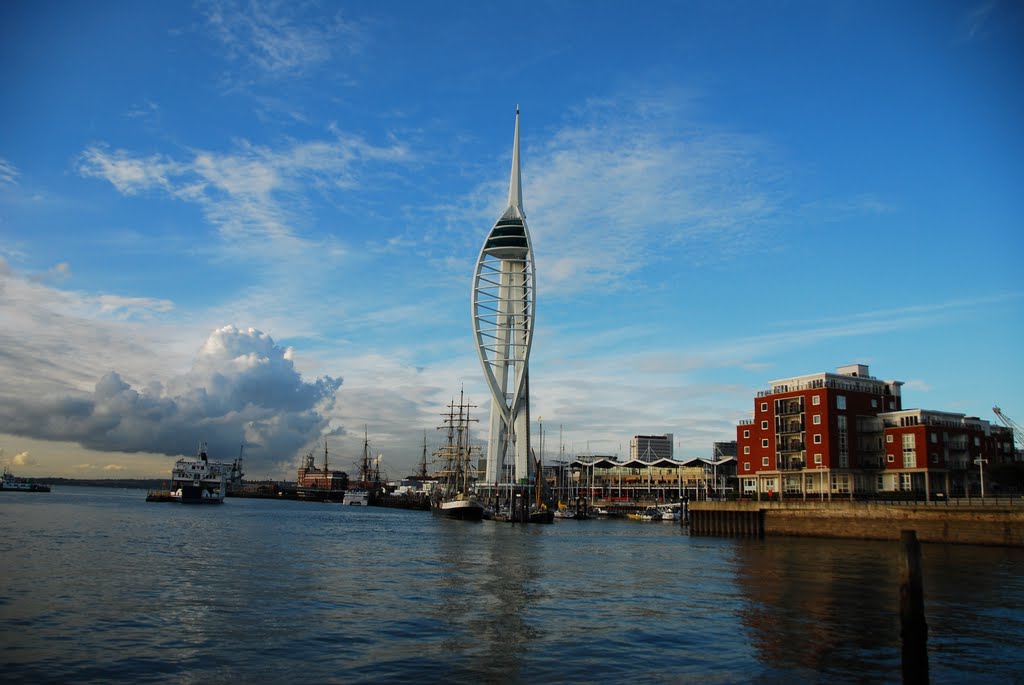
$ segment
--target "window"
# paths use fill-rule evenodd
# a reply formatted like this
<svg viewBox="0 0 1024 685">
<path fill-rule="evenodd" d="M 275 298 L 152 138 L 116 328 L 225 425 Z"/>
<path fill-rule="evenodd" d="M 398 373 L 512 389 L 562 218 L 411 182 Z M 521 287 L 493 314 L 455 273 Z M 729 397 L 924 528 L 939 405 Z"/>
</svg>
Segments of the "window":
<svg viewBox="0 0 1024 685">
<path fill-rule="evenodd" d="M 760 411 L 763 412 L 767 412 L 768 408 L 768 406 L 767 402 L 762 402 L 760 406 Z"/>
<path fill-rule="evenodd" d="M 915 435 L 911 433 L 907 433 L 902 436 L 903 454 L 903 468 L 914 468 L 916 465 L 916 452 Z"/>
<path fill-rule="evenodd" d="M 762 460 L 762 466 L 767 467 L 769 466 L 769 457 L 763 457 Z"/>
<path fill-rule="evenodd" d="M 750 447 L 748 444 L 747 446 L 744 446 L 743 451 L 744 449 L 743 453 L 746 455 L 749 455 L 750 453 Z"/>
<path fill-rule="evenodd" d="M 838 464 L 839 468 L 849 468 L 849 452 L 848 439 L 847 416 L 837 416 L 837 431 L 838 453 Z"/>
<path fill-rule="evenodd" d="M 976 446 L 980 446 L 980 438 L 976 436 L 974 439 L 974 445 Z"/>
<path fill-rule="evenodd" d="M 901 490 L 906 491 L 910 491 L 912 488 L 911 474 L 907 473 L 902 473 L 904 474 L 900 474 L 901 484 Z"/>
<path fill-rule="evenodd" d="M 886 443 L 893 443 L 893 435 L 891 434 L 887 434 L 886 437 Z"/>
<path fill-rule="evenodd" d="M 821 434 L 815 434 L 813 437 L 813 443 L 816 444 L 822 444 L 822 438 Z"/>
<path fill-rule="evenodd" d="M 814 415 L 812 421 L 813 425 L 820 425 L 821 421 L 821 416 L 819 415 Z"/>
<path fill-rule="evenodd" d="M 933 464 L 938 464 L 939 460 L 938 461 L 938 456 L 935 452 L 930 455 L 932 465 Z"/>
<path fill-rule="evenodd" d="M 745 430 L 744 429 L 743 436 L 744 438 L 748 438 L 750 437 L 750 433 L 749 429 Z"/>
<path fill-rule="evenodd" d="M 768 420 L 767 422 L 766 420 L 761 422 L 761 429 L 764 430 L 768 430 Z"/>
<path fill-rule="evenodd" d="M 768 448 L 769 444 L 769 443 L 768 439 L 762 439 L 762 448 Z"/>
<path fill-rule="evenodd" d="M 877 408 L 878 406 L 878 400 L 873 398 L 872 400 L 871 398 L 871 407 L 873 408 Z"/>
<path fill-rule="evenodd" d="M 816 395 L 812 396 L 812 405 L 816 406 L 820 405 L 820 399 L 821 399 L 819 395 Z"/>
<path fill-rule="evenodd" d="M 814 456 L 814 463 L 817 464 L 822 464 L 822 454 L 820 453 L 815 453 Z"/>
<path fill-rule="evenodd" d="M 887 461 L 890 463 L 894 463 L 896 457 L 892 454 L 887 454 Z"/>
<path fill-rule="evenodd" d="M 937 444 L 938 440 L 938 436 L 937 433 L 932 432 L 931 434 L 930 432 L 930 442 L 933 444 Z"/>
<path fill-rule="evenodd" d="M 751 464 L 748 462 L 744 462 L 744 471 L 750 471 L 751 468 Z"/>
<path fill-rule="evenodd" d="M 846 410 L 846 400 L 845 396 L 837 395 L 836 398 L 836 406 L 838 410 Z"/>
</svg>

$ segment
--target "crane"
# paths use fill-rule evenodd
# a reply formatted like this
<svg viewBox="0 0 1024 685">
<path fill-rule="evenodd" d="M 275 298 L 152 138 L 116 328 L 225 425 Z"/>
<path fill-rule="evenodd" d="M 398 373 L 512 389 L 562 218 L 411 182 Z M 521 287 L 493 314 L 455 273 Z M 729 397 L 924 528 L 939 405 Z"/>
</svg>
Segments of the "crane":
<svg viewBox="0 0 1024 685">
<path fill-rule="evenodd" d="M 1024 428 L 1023 428 L 1003 413 L 998 406 L 994 406 L 993 411 L 997 418 L 1003 425 L 1011 430 L 1013 434 L 1016 450 L 1024 449 Z"/>
</svg>

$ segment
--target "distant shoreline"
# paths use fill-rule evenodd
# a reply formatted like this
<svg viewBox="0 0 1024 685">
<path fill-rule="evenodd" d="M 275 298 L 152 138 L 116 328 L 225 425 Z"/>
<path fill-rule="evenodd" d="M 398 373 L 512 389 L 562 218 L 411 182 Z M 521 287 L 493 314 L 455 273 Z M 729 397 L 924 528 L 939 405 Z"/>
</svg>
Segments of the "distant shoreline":
<svg viewBox="0 0 1024 685">
<path fill-rule="evenodd" d="M 80 486 L 148 489 L 152 489 L 167 485 L 169 479 L 79 479 L 59 477 L 32 477 L 32 482 L 51 485 Z"/>
<path fill-rule="evenodd" d="M 122 488 L 153 489 L 168 488 L 170 478 L 134 479 L 130 478 L 120 479 L 79 479 L 60 477 L 32 477 L 30 481 L 42 484 L 54 485 Z M 249 483 L 257 484 L 263 481 L 245 481 Z"/>
</svg>

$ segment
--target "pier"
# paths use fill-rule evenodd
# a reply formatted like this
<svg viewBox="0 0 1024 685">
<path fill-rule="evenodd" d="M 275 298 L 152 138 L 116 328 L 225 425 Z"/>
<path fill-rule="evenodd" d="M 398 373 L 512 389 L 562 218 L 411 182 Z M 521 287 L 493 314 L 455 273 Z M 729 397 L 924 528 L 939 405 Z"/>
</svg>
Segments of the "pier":
<svg viewBox="0 0 1024 685">
<path fill-rule="evenodd" d="M 763 502 L 753 501 L 719 502 L 689 502 L 689 531 L 691 535 L 706 536 L 743 537 L 795 536 L 885 540 L 900 540 L 901 530 L 915 529 L 920 542 L 929 542 L 1024 547 L 1024 506 L 1016 499 L 1015 503 L 994 501 L 981 504 L 976 500 L 968 505 L 953 501 L 941 504 L 857 502 Z"/>
</svg>

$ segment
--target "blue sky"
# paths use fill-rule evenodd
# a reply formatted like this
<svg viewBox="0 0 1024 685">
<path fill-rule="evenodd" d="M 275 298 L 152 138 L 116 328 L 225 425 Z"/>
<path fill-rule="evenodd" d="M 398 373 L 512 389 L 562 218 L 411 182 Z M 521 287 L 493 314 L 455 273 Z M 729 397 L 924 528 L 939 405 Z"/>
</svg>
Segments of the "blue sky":
<svg viewBox="0 0 1024 685">
<path fill-rule="evenodd" d="M 1024 420 L 1020 342 L 1024 337 L 1024 39 L 1024 8 L 1013 2 L 767 2 L 289 3 L 62 3 L 42 1 L 0 5 L 0 385 L 0 458 L 22 475 L 164 477 L 175 454 L 191 454 L 202 440 L 216 457 L 233 458 L 244 441 L 249 477 L 293 476 L 301 455 L 328 439 L 333 463 L 346 468 L 359 457 L 364 430 L 392 476 L 409 472 L 421 456 L 425 430 L 432 449 L 445 405 L 462 387 L 485 419 L 489 400 L 473 344 L 469 306 L 472 271 L 481 243 L 506 201 L 515 107 L 521 105 L 523 193 L 538 271 L 537 328 L 531 362 L 532 416 L 543 420 L 548 457 L 563 443 L 567 453 L 626 454 L 631 435 L 674 433 L 678 456 L 708 456 L 713 440 L 729 440 L 769 380 L 866 362 L 875 376 L 906 381 L 903 406 L 960 412 L 994 421 L 991 406 Z"/>
</svg>

